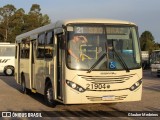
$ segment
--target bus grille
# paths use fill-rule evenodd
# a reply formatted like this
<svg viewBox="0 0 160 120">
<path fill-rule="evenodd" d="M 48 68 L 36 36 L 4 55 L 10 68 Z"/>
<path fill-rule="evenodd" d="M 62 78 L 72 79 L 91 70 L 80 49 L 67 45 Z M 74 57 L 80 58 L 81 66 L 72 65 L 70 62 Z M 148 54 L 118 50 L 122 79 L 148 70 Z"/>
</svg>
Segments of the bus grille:
<svg viewBox="0 0 160 120">
<path fill-rule="evenodd" d="M 88 100 L 93 101 L 112 101 L 123 100 L 129 95 L 122 95 L 120 96 L 115 96 L 115 99 L 113 100 L 103 100 L 103 97 L 90 96 L 86 96 Z"/>
<path fill-rule="evenodd" d="M 103 84 L 109 84 L 122 83 L 126 82 L 128 80 L 136 74 L 129 74 L 131 75 L 127 75 L 115 76 L 91 76 L 77 75 L 79 76 L 87 81 L 90 81 L 92 83 L 103 83 L 101 84 L 105 83 Z"/>
</svg>

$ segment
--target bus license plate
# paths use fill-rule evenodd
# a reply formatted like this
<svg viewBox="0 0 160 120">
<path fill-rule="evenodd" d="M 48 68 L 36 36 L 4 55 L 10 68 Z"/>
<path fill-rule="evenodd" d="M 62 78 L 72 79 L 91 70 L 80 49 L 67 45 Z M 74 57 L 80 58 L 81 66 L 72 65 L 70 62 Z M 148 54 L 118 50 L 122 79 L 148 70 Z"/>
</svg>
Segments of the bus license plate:
<svg viewBox="0 0 160 120">
<path fill-rule="evenodd" d="M 109 95 L 108 96 L 104 96 L 103 95 L 102 100 L 115 100 L 115 96 L 113 95 Z"/>
<path fill-rule="evenodd" d="M 97 90 L 98 89 L 103 90 L 107 89 L 109 85 L 108 84 L 104 84 L 98 83 L 100 84 L 86 84 L 86 89 L 93 90 Z"/>
</svg>

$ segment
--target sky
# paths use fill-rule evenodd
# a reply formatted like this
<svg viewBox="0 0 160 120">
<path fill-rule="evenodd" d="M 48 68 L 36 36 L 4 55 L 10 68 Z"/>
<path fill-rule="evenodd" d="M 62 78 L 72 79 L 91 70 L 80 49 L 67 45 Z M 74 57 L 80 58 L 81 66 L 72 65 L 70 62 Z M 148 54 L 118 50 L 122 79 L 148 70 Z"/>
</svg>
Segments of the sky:
<svg viewBox="0 0 160 120">
<path fill-rule="evenodd" d="M 139 36 L 146 30 L 151 32 L 154 37 L 155 41 L 156 42 L 160 43 L 160 0 L 0 0 L 0 7 L 2 7 L 8 4 L 10 4 L 14 5 L 17 9 L 22 8 L 24 9 L 26 13 L 28 13 L 33 3 L 34 4 L 39 4 L 41 8 L 41 13 L 46 14 L 50 17 L 51 21 L 54 22 L 58 20 L 64 19 L 85 18 L 107 18 L 112 19 L 125 20 L 133 22 L 137 24 L 139 29 Z"/>
</svg>

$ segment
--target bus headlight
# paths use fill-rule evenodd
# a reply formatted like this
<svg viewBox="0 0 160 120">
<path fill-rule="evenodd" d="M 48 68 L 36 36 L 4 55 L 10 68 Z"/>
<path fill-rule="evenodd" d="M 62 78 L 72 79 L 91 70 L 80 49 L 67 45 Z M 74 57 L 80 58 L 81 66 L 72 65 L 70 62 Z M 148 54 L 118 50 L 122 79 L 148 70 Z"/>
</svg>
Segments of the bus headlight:
<svg viewBox="0 0 160 120">
<path fill-rule="evenodd" d="M 71 87 L 75 89 L 77 86 L 74 82 L 72 85 L 71 83 Z"/>
<path fill-rule="evenodd" d="M 140 80 L 138 81 L 129 88 L 131 91 L 132 91 L 136 89 L 142 84 L 142 80 Z"/>
<path fill-rule="evenodd" d="M 86 90 L 84 88 L 77 84 L 71 81 L 67 80 L 66 81 L 67 85 L 76 90 L 80 92 L 84 92 Z"/>
</svg>

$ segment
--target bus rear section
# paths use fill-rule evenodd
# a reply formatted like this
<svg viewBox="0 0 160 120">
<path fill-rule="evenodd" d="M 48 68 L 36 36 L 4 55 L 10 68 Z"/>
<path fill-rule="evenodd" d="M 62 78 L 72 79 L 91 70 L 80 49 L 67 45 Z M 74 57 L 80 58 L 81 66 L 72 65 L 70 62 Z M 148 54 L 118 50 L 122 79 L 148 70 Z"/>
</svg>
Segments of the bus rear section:
<svg viewBox="0 0 160 120">
<path fill-rule="evenodd" d="M 0 72 L 6 74 L 4 75 L 10 76 L 14 74 L 15 64 L 15 44 L 7 43 L 0 43 Z"/>
</svg>

